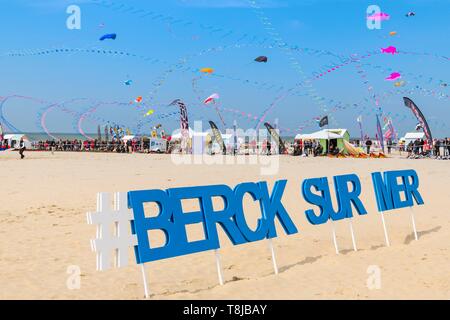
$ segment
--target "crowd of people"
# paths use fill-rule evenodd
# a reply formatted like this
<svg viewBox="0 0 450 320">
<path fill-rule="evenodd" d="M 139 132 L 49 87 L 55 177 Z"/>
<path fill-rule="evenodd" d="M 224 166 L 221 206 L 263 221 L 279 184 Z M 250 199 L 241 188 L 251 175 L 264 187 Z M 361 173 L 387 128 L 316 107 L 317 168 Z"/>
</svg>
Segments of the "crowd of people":
<svg viewBox="0 0 450 320">
<path fill-rule="evenodd" d="M 323 154 L 323 146 L 316 140 L 297 140 L 294 142 L 293 149 L 294 149 L 293 154 L 295 156 L 313 156 L 315 157 Z M 332 148 L 333 149 L 335 153 L 339 153 L 339 149 L 330 146 L 330 152 Z"/>
<path fill-rule="evenodd" d="M 84 151 L 107 152 L 125 153 L 138 152 L 142 152 L 149 149 L 149 141 L 133 140 L 123 141 L 123 140 L 101 141 L 96 139 L 92 140 L 76 140 L 49 140 L 33 142 L 32 145 L 35 150 L 42 151 Z"/>
<path fill-rule="evenodd" d="M 427 140 L 421 139 L 416 139 L 415 141 L 411 141 L 406 147 L 406 151 L 408 152 L 408 158 L 434 157 L 440 159 L 448 159 L 450 156 L 450 141 L 449 137 L 444 139 L 434 139 L 432 143 L 433 144 L 429 144 Z"/>
<path fill-rule="evenodd" d="M 150 141 L 142 139 L 122 140 L 114 139 L 110 141 L 100 140 L 78 140 L 67 140 L 49 140 L 32 142 L 32 149 L 40 151 L 49 151 L 53 152 L 60 151 L 89 152 L 104 152 L 127 153 L 139 152 L 146 153 L 150 152 Z M 398 149 L 399 153 L 406 152 L 408 158 L 416 159 L 430 157 L 438 159 L 450 159 L 450 138 L 443 139 L 434 139 L 432 145 L 425 139 L 417 139 L 405 145 L 404 141 L 399 141 L 397 145 L 390 140 L 386 141 L 387 150 L 389 155 L 392 149 Z M 286 148 L 292 150 L 288 152 L 295 156 L 321 156 L 324 152 L 324 148 L 320 142 L 316 140 L 296 140 L 292 143 L 287 143 Z M 259 153 L 271 155 L 274 151 L 269 140 L 265 140 L 261 145 L 253 143 L 244 144 L 246 149 L 252 150 L 254 154 Z M 373 143 L 371 139 L 368 139 L 354 144 L 365 147 L 365 151 L 370 154 Z M 337 155 L 342 151 L 336 146 L 330 143 L 327 153 Z M 233 151 L 230 145 L 225 152 L 228 154 L 239 153 L 237 149 Z M 19 149 L 21 150 L 21 159 L 25 148 L 24 144 L 21 140 Z M 174 145 L 169 144 L 167 150 L 170 154 L 172 150 L 176 149 Z M 212 142 L 209 147 L 212 151 Z"/>
</svg>

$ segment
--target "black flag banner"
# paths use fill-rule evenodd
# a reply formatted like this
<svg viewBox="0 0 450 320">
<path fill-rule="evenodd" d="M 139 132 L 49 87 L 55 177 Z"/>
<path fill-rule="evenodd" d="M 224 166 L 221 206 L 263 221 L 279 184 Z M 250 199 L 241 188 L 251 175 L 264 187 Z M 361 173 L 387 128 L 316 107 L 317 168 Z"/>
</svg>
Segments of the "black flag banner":
<svg viewBox="0 0 450 320">
<path fill-rule="evenodd" d="M 220 146 L 221 146 L 223 154 L 225 155 L 226 153 L 226 147 L 221 134 L 218 128 L 214 122 L 213 121 L 209 121 L 209 123 L 214 134 L 215 139 Z"/>
<path fill-rule="evenodd" d="M 270 124 L 266 122 L 264 124 L 270 134 L 274 140 L 275 140 L 279 147 L 279 153 L 282 154 L 286 154 L 287 152 L 285 145 L 281 138 L 277 132 Z"/>
<path fill-rule="evenodd" d="M 423 129 L 429 144 L 430 146 L 432 143 L 432 136 L 431 131 L 425 118 L 423 114 L 419 108 L 417 106 L 410 98 L 404 97 L 404 102 L 406 107 L 410 108 L 416 117 L 419 123 Z M 416 128 L 417 130 L 417 125 Z"/>
<path fill-rule="evenodd" d="M 321 128 L 329 124 L 328 120 L 328 116 L 324 116 L 326 117 L 323 117 L 320 121 L 319 125 Z"/>
</svg>

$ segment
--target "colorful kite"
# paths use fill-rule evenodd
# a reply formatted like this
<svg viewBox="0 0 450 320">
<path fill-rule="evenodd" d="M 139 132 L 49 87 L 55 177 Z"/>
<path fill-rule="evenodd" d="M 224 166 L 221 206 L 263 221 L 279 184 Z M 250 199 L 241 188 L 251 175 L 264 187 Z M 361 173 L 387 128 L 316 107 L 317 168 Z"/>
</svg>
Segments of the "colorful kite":
<svg viewBox="0 0 450 320">
<path fill-rule="evenodd" d="M 368 16 L 367 17 L 368 20 L 381 21 L 388 20 L 390 19 L 390 15 L 386 13 L 380 12 L 382 13 L 376 13 L 372 15 Z"/>
<path fill-rule="evenodd" d="M 213 94 L 204 100 L 203 104 L 215 103 L 216 100 L 220 99 L 220 96 L 216 93 Z"/>
<path fill-rule="evenodd" d="M 394 73 L 391 73 L 389 77 L 385 78 L 385 80 L 389 81 L 393 81 L 398 79 L 401 78 L 401 74 L 397 72 L 392 72 Z"/>
<path fill-rule="evenodd" d="M 390 46 L 386 48 L 381 48 L 381 52 L 384 53 L 389 53 L 393 55 L 396 53 L 398 53 L 396 47 L 392 46 Z"/>
<path fill-rule="evenodd" d="M 405 86 L 406 82 L 402 80 L 402 81 L 395 82 L 394 85 L 396 87 L 401 87 Z"/>
<path fill-rule="evenodd" d="M 151 109 L 149 110 L 148 110 L 146 114 L 143 116 L 146 117 L 151 115 L 155 112 L 153 111 L 155 110 Z"/>
<path fill-rule="evenodd" d="M 200 72 L 205 73 L 212 74 L 214 71 L 214 69 L 210 68 L 204 68 L 200 69 Z"/>
<path fill-rule="evenodd" d="M 141 103 L 143 99 L 142 96 L 140 96 L 136 98 L 134 102 L 137 103 Z"/>
<path fill-rule="evenodd" d="M 258 62 L 262 62 L 267 63 L 268 62 L 268 58 L 265 56 L 261 56 L 257 57 L 254 61 Z"/>
<path fill-rule="evenodd" d="M 115 40 L 117 36 L 114 32 L 113 34 L 106 34 L 102 36 L 102 37 L 98 40 L 103 41 L 107 39 L 110 39 Z"/>
<path fill-rule="evenodd" d="M 393 36 L 397 35 L 397 32 L 396 31 L 393 31 L 389 32 L 390 37 L 391 36 Z"/>
</svg>

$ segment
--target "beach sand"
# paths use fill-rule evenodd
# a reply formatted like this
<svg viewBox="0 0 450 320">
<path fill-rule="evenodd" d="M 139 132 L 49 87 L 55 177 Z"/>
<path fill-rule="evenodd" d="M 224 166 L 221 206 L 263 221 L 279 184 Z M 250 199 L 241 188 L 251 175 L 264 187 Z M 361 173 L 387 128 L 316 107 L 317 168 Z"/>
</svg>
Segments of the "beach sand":
<svg viewBox="0 0 450 320">
<path fill-rule="evenodd" d="M 262 176 L 258 165 L 175 165 L 168 155 L 69 153 L 26 152 L 26 158 L 20 161 L 17 152 L 2 152 L 0 156 L 0 299 L 142 299 L 144 295 L 140 267 L 134 263 L 134 255 L 130 249 L 130 264 L 127 268 L 96 272 L 96 257 L 90 246 L 90 239 L 95 238 L 96 228 L 86 222 L 86 212 L 96 210 L 96 193 L 217 184 L 226 184 L 232 187 L 242 182 L 268 181 L 271 188 L 276 180 L 287 179 L 288 184 L 282 201 L 300 232 L 288 237 L 278 225 L 279 237 L 273 240 L 280 273 L 274 276 L 267 240 L 234 247 L 220 230 L 222 248 L 220 252 L 226 285 L 218 285 L 214 252 L 210 251 L 146 264 L 149 288 L 155 299 L 450 299 L 450 221 L 449 200 L 450 162 L 433 160 L 409 160 L 396 157 L 388 159 L 347 159 L 307 158 L 284 156 L 279 158 L 279 172 L 271 176 Z M 348 221 L 335 222 L 341 254 L 336 255 L 333 244 L 330 224 L 312 226 L 306 219 L 304 211 L 310 208 L 301 195 L 300 186 L 304 178 L 340 175 L 354 172 L 359 175 L 363 187 L 362 200 L 369 214 L 352 219 L 359 251 L 353 252 Z M 386 247 L 380 216 L 377 210 L 371 179 L 371 172 L 415 168 L 420 178 L 420 190 L 425 202 L 425 206 L 413 207 L 420 240 L 414 241 L 409 208 L 386 213 L 386 221 L 392 247 Z M 70 276 L 67 271 L 73 264 L 81 269 L 81 288 L 69 290 L 67 283 Z M 381 288 L 369 290 L 367 283 L 372 265 L 381 271 Z M 249 225 L 253 227 L 260 212 L 258 206 L 248 201 L 245 206 Z M 201 237 L 199 228 L 190 231 L 192 237 Z"/>
</svg>

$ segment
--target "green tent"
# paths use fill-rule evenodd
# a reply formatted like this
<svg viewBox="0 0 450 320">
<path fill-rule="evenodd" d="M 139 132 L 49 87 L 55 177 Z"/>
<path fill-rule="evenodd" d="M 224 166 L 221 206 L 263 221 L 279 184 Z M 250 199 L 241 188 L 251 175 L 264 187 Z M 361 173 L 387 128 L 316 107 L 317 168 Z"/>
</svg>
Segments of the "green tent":
<svg viewBox="0 0 450 320">
<path fill-rule="evenodd" d="M 350 138 L 350 135 L 347 129 L 325 129 L 323 130 L 309 134 L 297 135 L 295 139 L 298 140 L 318 140 L 322 146 L 323 150 L 323 154 L 327 153 L 328 142 L 337 146 L 342 153 L 346 154 L 347 152 L 345 147 L 344 140 L 349 142 Z"/>
</svg>

